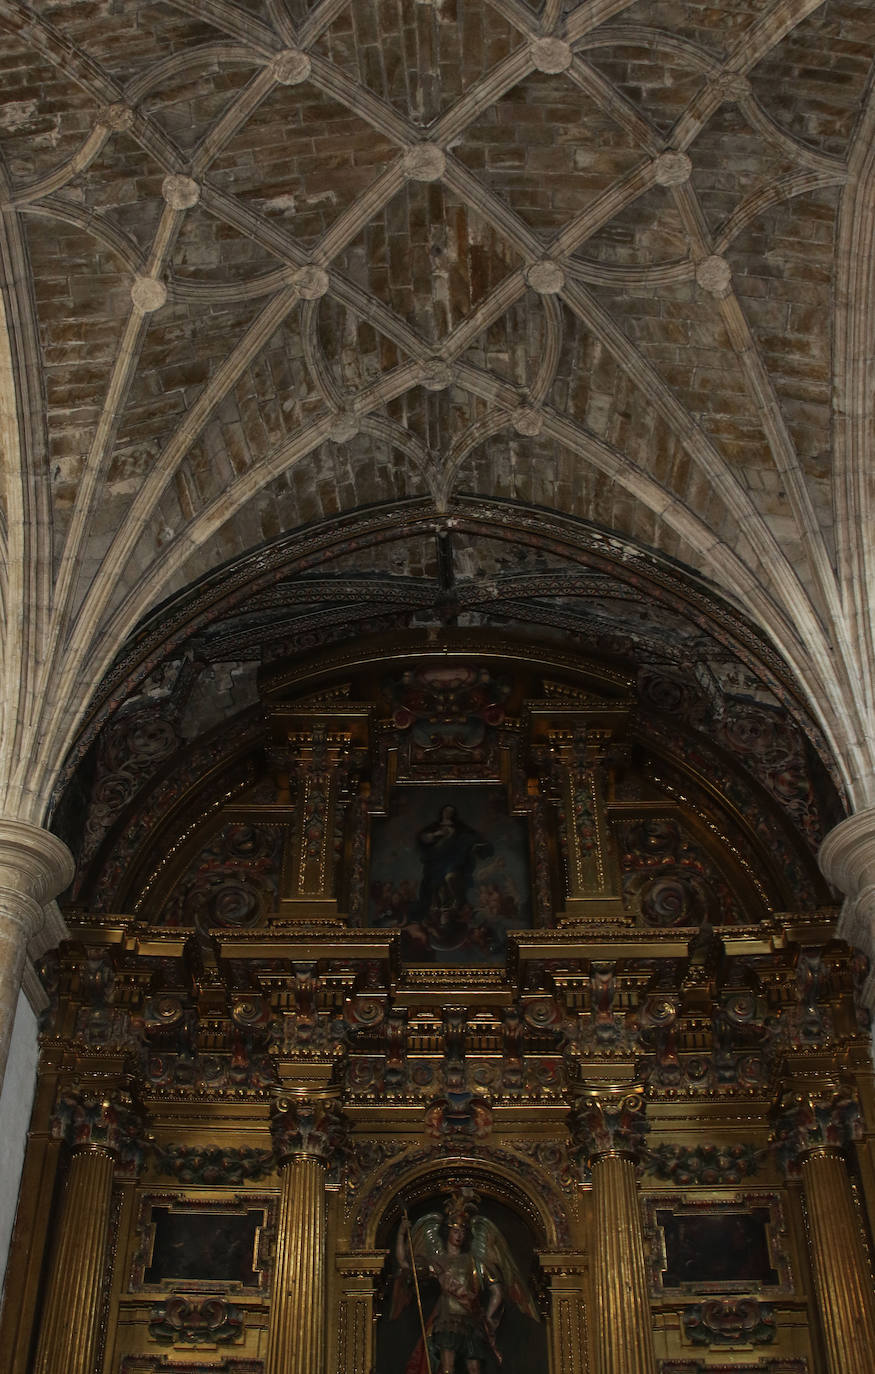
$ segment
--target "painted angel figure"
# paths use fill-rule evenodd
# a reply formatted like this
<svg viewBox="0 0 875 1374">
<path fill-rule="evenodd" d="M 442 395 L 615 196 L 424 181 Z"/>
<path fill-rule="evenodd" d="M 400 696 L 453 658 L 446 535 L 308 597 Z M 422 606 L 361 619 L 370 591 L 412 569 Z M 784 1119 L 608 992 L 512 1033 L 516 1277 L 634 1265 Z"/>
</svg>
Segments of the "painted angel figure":
<svg viewBox="0 0 875 1374">
<path fill-rule="evenodd" d="M 435 1374 L 455 1374 L 458 1355 L 467 1374 L 482 1374 L 490 1353 L 499 1365 L 502 1359 L 495 1340 L 506 1297 L 527 1316 L 540 1320 L 531 1294 L 498 1227 L 478 1211 L 478 1197 L 471 1189 L 454 1190 L 444 1208 L 445 1216 L 436 1211 L 423 1216 L 408 1230 L 406 1220 L 399 1229 L 396 1251 L 399 1271 L 392 1307 L 394 1317 L 416 1296 L 415 1278 L 435 1278 L 441 1292 L 431 1311 L 422 1313 L 424 1336 L 428 1341 L 431 1367 Z M 405 1374 L 427 1374 L 429 1366 L 422 1337 L 406 1366 Z"/>
</svg>

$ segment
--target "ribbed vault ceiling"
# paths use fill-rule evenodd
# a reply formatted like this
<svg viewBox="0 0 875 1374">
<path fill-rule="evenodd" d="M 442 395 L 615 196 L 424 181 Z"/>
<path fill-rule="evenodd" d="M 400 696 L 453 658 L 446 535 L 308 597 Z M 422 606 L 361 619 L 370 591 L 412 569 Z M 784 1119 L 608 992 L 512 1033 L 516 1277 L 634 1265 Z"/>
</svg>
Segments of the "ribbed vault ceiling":
<svg viewBox="0 0 875 1374">
<path fill-rule="evenodd" d="M 169 0 L 159 3 L 0 0 L 0 144 L 5 326 L 0 362 L 4 463 L 4 809 L 38 820 L 87 698 L 137 621 L 163 597 L 285 530 L 372 502 L 419 495 L 450 516 L 459 493 L 518 499 L 597 522 L 696 568 L 766 630 L 801 682 L 838 758 L 854 805 L 873 801 L 871 560 L 874 115 L 868 95 L 875 29 L 871 0 L 634 0 L 528 3 L 518 0 Z"/>
</svg>

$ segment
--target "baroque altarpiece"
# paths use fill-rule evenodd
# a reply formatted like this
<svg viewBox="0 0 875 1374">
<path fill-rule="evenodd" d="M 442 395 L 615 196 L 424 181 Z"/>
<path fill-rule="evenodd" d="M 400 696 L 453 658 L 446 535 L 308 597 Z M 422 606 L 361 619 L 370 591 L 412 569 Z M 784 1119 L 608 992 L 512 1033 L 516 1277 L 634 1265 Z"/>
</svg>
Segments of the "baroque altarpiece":
<svg viewBox="0 0 875 1374">
<path fill-rule="evenodd" d="M 450 1367 L 508 1374 L 829 1374 L 869 1368 L 875 1335 L 870 1264 L 875 1119 L 866 1020 L 857 1010 L 863 963 L 834 937 L 836 914 L 803 834 L 817 801 L 791 751 L 760 749 L 759 770 L 740 767 L 729 728 L 695 740 L 665 702 L 649 702 L 623 672 L 539 645 L 434 631 L 395 645 L 379 641 L 262 675 L 258 712 L 180 754 L 167 749 L 160 718 L 137 717 L 139 758 L 162 760 L 134 810 L 117 807 L 112 789 L 133 755 L 116 724 L 103 739 L 103 793 L 94 788 L 78 888 L 64 911 L 72 937 L 41 971 L 51 998 L 2 1326 L 3 1367 L 13 1374 L 288 1374 L 401 1374 Z M 736 742 L 750 757 L 757 711 L 735 721 Z"/>
</svg>

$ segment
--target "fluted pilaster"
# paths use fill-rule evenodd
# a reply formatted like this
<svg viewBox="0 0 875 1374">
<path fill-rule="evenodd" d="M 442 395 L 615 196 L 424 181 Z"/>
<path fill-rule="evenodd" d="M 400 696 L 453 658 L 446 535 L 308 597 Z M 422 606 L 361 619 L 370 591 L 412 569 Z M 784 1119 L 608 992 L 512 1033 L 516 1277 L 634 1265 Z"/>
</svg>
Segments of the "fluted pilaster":
<svg viewBox="0 0 875 1374">
<path fill-rule="evenodd" d="M 325 1166 L 322 1160 L 309 1156 L 296 1156 L 286 1161 L 283 1167 L 271 1316 L 264 1374 L 324 1374 L 325 1364 Z"/>
<path fill-rule="evenodd" d="M 596 1231 L 596 1264 L 595 1268 L 598 1332 L 598 1374 L 656 1374 L 651 1330 L 652 1324 L 644 1258 L 644 1241 L 638 1205 L 635 1161 L 627 1155 L 611 1152 L 595 1157 L 591 1163 Z"/>
<path fill-rule="evenodd" d="M 113 1156 L 106 1147 L 91 1144 L 76 1152 L 71 1161 L 63 1199 L 61 1220 L 40 1330 L 34 1374 L 93 1374 L 96 1361 L 103 1277 L 106 1263 L 114 1165 Z"/>
<path fill-rule="evenodd" d="M 843 1151 L 862 1135 L 862 1120 L 854 1084 L 840 1080 L 793 1081 L 784 1088 L 773 1109 L 774 1139 L 779 1163 L 789 1175 L 800 1176 L 808 1222 L 808 1239 L 818 1312 L 827 1358 L 827 1374 L 869 1374 L 875 1349 L 875 1296 L 868 1253 Z"/>
<path fill-rule="evenodd" d="M 832 1147 L 818 1147 L 804 1154 L 799 1162 L 808 1221 L 810 1253 L 818 1306 L 826 1352 L 828 1374 L 871 1374 L 875 1339 L 875 1297 L 869 1265 L 846 1165 L 840 1150 Z"/>
</svg>

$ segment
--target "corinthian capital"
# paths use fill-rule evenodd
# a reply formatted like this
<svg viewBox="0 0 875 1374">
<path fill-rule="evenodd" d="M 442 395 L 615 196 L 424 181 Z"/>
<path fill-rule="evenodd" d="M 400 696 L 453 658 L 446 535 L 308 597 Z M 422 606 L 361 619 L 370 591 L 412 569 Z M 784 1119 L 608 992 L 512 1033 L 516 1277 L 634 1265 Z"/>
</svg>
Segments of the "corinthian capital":
<svg viewBox="0 0 875 1374">
<path fill-rule="evenodd" d="M 51 1125 L 53 1138 L 63 1140 L 74 1149 L 101 1149 L 113 1155 L 124 1171 L 137 1173 L 141 1164 L 144 1148 L 145 1116 L 142 1108 L 129 1092 L 115 1086 L 103 1092 L 99 1087 L 74 1085 L 59 1092 Z"/>
<path fill-rule="evenodd" d="M 590 1087 L 580 1085 L 574 1089 L 570 1112 L 567 1121 L 578 1163 L 585 1166 L 602 1154 L 624 1154 L 636 1159 L 640 1156 L 649 1126 L 646 1120 L 646 1104 L 643 1084 L 626 1085 L 601 1085 Z"/>
<path fill-rule="evenodd" d="M 296 1157 L 316 1159 L 330 1167 L 340 1162 L 346 1147 L 349 1131 L 349 1123 L 336 1096 L 328 1093 L 302 1095 L 288 1094 L 276 1100 L 271 1125 L 271 1131 L 275 1154 L 280 1165 Z"/>
<path fill-rule="evenodd" d="M 810 1152 L 826 1148 L 841 1149 L 862 1136 L 862 1121 L 859 1102 L 852 1086 L 842 1083 L 831 1082 L 817 1085 L 792 1085 L 782 1091 L 772 1110 L 773 1131 L 772 1138 L 780 1163 L 786 1172 L 797 1172 L 804 1156 Z"/>
</svg>

